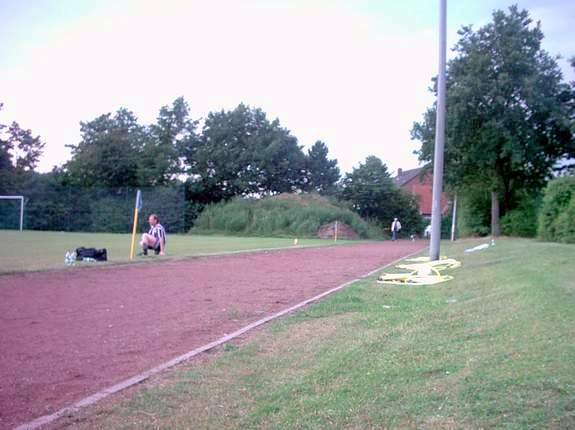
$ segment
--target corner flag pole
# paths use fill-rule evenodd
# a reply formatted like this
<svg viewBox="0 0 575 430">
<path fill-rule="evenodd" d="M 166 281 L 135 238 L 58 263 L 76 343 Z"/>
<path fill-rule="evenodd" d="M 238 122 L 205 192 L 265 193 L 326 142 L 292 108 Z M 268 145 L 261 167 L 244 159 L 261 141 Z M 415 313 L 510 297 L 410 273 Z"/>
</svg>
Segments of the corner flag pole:
<svg viewBox="0 0 575 430">
<path fill-rule="evenodd" d="M 138 221 L 139 211 L 142 207 L 141 191 L 137 190 L 136 200 L 135 204 L 134 213 L 134 218 L 132 234 L 130 254 L 130 260 L 132 260 L 134 256 L 135 248 L 135 244 L 137 232 L 137 227 Z"/>
<path fill-rule="evenodd" d="M 439 259 L 440 250 L 441 228 L 441 203 L 443 180 L 444 150 L 445 136 L 446 91 L 446 18 L 447 0 L 440 0 L 439 62 L 439 66 L 437 86 L 437 103 L 434 158 L 432 207 L 432 226 L 430 246 L 430 260 L 434 261 Z"/>
</svg>

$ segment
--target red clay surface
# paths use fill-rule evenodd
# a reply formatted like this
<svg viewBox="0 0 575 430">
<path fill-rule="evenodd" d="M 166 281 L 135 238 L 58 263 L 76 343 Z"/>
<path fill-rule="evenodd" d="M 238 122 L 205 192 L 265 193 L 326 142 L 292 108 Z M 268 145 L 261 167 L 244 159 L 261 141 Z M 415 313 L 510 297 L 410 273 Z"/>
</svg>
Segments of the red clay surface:
<svg viewBox="0 0 575 430">
<path fill-rule="evenodd" d="M 262 317 L 307 299 L 422 248 L 423 243 L 398 241 L 321 248 L 295 249 L 193 259 L 141 265 L 92 268 L 81 270 L 28 273 L 0 276 L 0 428 L 10 428 L 59 409 L 95 392 L 218 338 Z"/>
</svg>

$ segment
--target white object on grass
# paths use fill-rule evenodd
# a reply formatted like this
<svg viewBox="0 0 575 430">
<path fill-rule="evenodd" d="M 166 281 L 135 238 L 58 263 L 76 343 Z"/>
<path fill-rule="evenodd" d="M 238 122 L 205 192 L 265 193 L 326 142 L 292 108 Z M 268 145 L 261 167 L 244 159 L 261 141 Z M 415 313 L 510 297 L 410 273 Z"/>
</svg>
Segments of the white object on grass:
<svg viewBox="0 0 575 430">
<path fill-rule="evenodd" d="M 490 245 L 488 244 L 482 244 L 475 247 L 466 249 L 464 251 L 465 253 L 469 253 L 478 251 L 483 250 L 489 248 Z"/>
<path fill-rule="evenodd" d="M 65 255 L 65 264 L 69 266 L 74 265 L 76 261 L 76 253 L 71 251 L 67 251 Z"/>
</svg>

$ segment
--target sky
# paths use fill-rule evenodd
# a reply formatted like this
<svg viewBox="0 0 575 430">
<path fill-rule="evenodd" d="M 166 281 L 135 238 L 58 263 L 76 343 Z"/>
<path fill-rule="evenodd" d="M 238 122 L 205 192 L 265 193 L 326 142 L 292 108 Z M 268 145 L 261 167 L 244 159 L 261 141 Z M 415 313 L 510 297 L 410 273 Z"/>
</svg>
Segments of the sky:
<svg viewBox="0 0 575 430">
<path fill-rule="evenodd" d="M 80 142 L 80 123 L 123 107 L 132 110 L 143 124 L 153 123 L 161 107 L 182 95 L 190 105 L 192 118 L 201 119 L 211 111 L 234 109 L 240 102 L 263 109 L 270 119 L 278 118 L 307 149 L 317 140 L 324 141 L 343 172 L 348 172 L 370 155 L 377 155 L 393 172 L 399 168 L 407 169 L 419 166 L 415 152 L 421 144 L 410 139 L 410 128 L 433 102 L 433 95 L 428 90 L 433 76 L 437 74 L 439 0 L 112 0 L 0 0 L 0 102 L 5 103 L 0 115 L 0 124 L 14 121 L 40 135 L 47 145 L 38 170 L 47 171 L 66 162 L 71 154 L 66 146 Z M 568 81 L 575 79 L 566 59 L 575 56 L 572 34 L 575 23 L 575 2 L 568 0 L 483 1 L 448 0 L 448 50 L 458 41 L 457 30 L 470 23 L 476 29 L 489 22 L 493 9 L 505 9 L 515 3 L 529 11 L 535 20 L 540 20 L 545 37 L 542 47 L 552 54 L 564 57 L 558 61 Z"/>
</svg>

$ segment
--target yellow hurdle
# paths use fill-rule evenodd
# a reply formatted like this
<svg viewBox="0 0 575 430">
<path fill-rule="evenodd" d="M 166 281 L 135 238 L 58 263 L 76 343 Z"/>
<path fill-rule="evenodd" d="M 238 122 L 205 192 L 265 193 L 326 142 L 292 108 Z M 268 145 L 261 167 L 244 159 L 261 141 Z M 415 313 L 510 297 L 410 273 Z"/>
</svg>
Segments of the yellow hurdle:
<svg viewBox="0 0 575 430">
<path fill-rule="evenodd" d="M 461 266 L 460 262 L 454 259 L 443 257 L 439 260 L 430 262 L 428 257 L 420 257 L 407 260 L 412 262 L 412 264 L 400 264 L 395 267 L 410 271 L 407 273 L 390 274 L 386 273 L 380 276 L 377 282 L 381 284 L 404 285 L 432 285 L 452 280 L 454 276 L 448 275 L 442 275 L 440 272 L 445 270 L 454 269 Z"/>
</svg>

